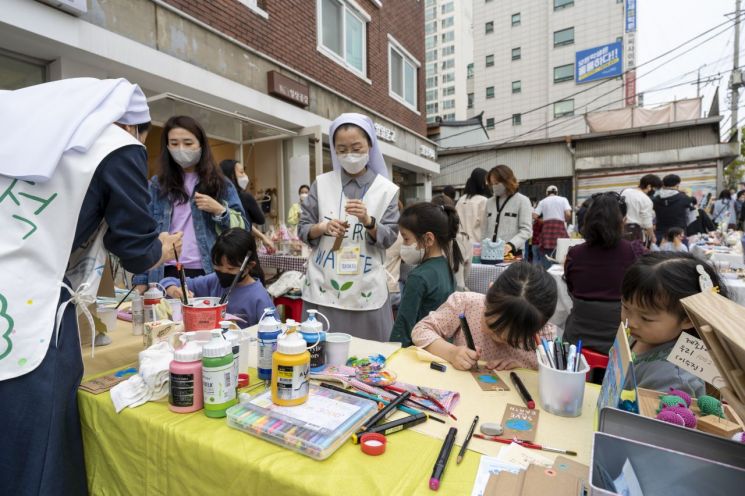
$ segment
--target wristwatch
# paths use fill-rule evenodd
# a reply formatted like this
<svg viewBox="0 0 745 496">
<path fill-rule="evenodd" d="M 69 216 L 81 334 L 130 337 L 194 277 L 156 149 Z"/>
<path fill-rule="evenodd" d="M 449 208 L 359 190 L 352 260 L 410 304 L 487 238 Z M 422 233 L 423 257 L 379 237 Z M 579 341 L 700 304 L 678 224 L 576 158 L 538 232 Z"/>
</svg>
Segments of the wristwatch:
<svg viewBox="0 0 745 496">
<path fill-rule="evenodd" d="M 376 224 L 376 219 L 374 216 L 370 216 L 371 220 L 370 224 L 367 225 L 363 225 L 364 228 L 369 230 L 374 228 Z"/>
</svg>

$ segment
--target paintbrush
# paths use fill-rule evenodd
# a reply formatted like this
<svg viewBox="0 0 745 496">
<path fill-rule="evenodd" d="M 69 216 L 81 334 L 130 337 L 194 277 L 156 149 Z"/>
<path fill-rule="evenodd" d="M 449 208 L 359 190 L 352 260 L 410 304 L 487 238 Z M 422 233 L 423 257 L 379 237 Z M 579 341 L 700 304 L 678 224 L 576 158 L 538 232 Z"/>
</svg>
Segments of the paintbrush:
<svg viewBox="0 0 745 496">
<path fill-rule="evenodd" d="M 128 292 L 123 299 L 121 299 L 117 305 L 116 304 L 115 310 L 118 310 L 122 303 L 127 300 L 127 299 L 136 287 L 135 285 L 132 285 L 131 289 Z"/>
<path fill-rule="evenodd" d="M 516 439 L 511 439 L 494 436 L 488 436 L 480 434 L 474 434 L 473 436 L 483 440 L 492 441 L 504 444 L 510 444 L 514 443 L 526 448 L 540 450 L 557 453 L 570 456 L 578 456 L 575 451 L 553 448 L 530 442 Z"/>
<path fill-rule="evenodd" d="M 236 273 L 234 278 L 229 288 L 223 295 L 219 301 L 220 305 L 224 304 L 228 299 L 230 294 L 234 288 L 241 277 L 244 271 L 248 264 L 249 260 L 250 252 L 249 252 L 244 259 L 243 263 L 241 265 L 238 273 Z"/>
<path fill-rule="evenodd" d="M 173 245 L 173 249 L 175 257 L 176 265 L 179 276 L 182 292 L 182 302 L 185 306 L 189 304 L 188 297 L 188 289 L 186 285 L 186 281 L 185 272 L 183 266 L 179 261 L 178 254 L 175 245 Z"/>
</svg>

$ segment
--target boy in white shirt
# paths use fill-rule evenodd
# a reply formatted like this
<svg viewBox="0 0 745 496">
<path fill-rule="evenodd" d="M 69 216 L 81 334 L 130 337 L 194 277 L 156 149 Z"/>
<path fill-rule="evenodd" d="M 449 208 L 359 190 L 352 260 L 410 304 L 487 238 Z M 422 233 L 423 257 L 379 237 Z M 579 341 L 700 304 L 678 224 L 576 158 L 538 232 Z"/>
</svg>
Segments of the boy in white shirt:
<svg viewBox="0 0 745 496">
<path fill-rule="evenodd" d="M 624 238 L 630 241 L 648 241 L 652 243 L 656 242 L 654 231 L 654 210 L 653 203 L 650 197 L 656 190 L 662 187 L 662 182 L 658 175 L 648 174 L 641 178 L 638 188 L 629 188 L 623 191 L 621 195 L 625 200 L 627 211 L 624 228 Z"/>
</svg>

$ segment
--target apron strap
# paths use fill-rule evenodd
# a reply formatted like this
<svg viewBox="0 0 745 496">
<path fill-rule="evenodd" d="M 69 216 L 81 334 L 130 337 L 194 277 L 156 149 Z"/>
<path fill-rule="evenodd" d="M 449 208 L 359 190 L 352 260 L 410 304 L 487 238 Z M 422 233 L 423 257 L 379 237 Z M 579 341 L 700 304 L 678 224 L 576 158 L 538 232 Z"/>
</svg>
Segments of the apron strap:
<svg viewBox="0 0 745 496">
<path fill-rule="evenodd" d="M 89 284 L 85 283 L 81 284 L 75 292 L 74 290 L 64 282 L 60 282 L 60 286 L 67 290 L 71 296 L 70 299 L 61 304 L 57 312 L 55 330 L 56 335 L 55 340 L 55 346 L 58 346 L 59 333 L 62 317 L 68 305 L 71 303 L 85 316 L 91 329 L 91 357 L 94 357 L 94 349 L 95 333 L 96 333 L 94 320 L 87 306 L 96 302 L 96 297 L 85 293 L 88 288 Z M 78 326 L 78 333 L 80 332 Z"/>
</svg>

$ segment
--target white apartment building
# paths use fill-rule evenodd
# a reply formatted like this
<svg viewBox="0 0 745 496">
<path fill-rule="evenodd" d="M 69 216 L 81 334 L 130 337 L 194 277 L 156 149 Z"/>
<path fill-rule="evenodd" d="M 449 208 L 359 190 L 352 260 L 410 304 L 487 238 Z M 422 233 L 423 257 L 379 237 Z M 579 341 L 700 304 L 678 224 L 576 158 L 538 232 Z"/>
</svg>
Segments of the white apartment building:
<svg viewBox="0 0 745 496">
<path fill-rule="evenodd" d="M 473 108 L 469 110 L 469 117 L 484 110 L 484 120 L 491 142 L 518 141 L 547 138 L 587 132 L 583 114 L 592 111 L 620 108 L 626 105 L 623 78 L 619 76 L 602 78 L 607 74 L 620 74 L 634 62 L 635 0 L 629 0 L 629 35 L 626 36 L 627 22 L 624 0 L 473 0 L 474 46 Z M 634 91 L 630 84 L 631 96 L 628 104 L 634 104 Z M 581 51 L 593 49 L 590 56 Z"/>
<path fill-rule="evenodd" d="M 445 120 L 466 120 L 469 102 L 467 85 L 468 67 L 473 61 L 473 39 L 472 0 L 425 0 L 426 97 L 426 111 L 428 123 L 433 123 L 438 116 Z"/>
</svg>

